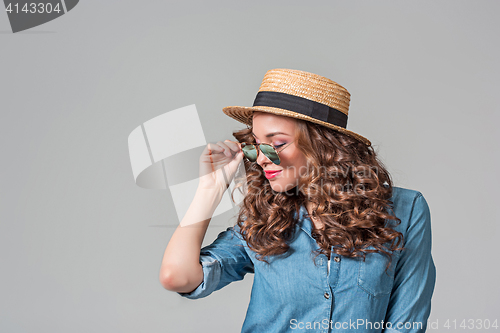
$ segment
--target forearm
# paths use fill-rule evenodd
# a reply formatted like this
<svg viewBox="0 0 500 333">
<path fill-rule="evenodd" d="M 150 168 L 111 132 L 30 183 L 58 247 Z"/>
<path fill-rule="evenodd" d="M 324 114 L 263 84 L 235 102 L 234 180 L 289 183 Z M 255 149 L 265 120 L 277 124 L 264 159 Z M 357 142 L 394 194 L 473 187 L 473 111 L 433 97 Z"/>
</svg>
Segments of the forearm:
<svg viewBox="0 0 500 333">
<path fill-rule="evenodd" d="M 203 273 L 199 258 L 202 243 L 209 224 L 215 210 L 221 201 L 223 192 L 219 191 L 198 188 L 196 192 L 193 200 L 184 217 L 172 236 L 165 251 L 162 262 L 160 272 L 160 280 L 163 286 L 169 290 L 181 292 L 187 292 L 195 289 L 203 281 Z"/>
</svg>

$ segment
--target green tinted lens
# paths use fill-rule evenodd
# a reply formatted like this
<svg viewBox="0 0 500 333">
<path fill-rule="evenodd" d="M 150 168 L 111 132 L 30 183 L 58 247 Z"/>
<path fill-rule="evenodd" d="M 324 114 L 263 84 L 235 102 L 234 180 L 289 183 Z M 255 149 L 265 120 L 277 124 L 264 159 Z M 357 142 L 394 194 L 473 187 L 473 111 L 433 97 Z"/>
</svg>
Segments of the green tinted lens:
<svg viewBox="0 0 500 333">
<path fill-rule="evenodd" d="M 280 160 L 278 155 L 276 151 L 271 145 L 265 144 L 261 144 L 260 147 L 261 150 L 264 154 L 267 157 L 275 164 L 279 165 L 280 164 Z"/>
<path fill-rule="evenodd" d="M 244 154 L 250 161 L 255 162 L 257 158 L 257 151 L 254 145 L 246 145 L 242 147 L 242 150 Z"/>
</svg>

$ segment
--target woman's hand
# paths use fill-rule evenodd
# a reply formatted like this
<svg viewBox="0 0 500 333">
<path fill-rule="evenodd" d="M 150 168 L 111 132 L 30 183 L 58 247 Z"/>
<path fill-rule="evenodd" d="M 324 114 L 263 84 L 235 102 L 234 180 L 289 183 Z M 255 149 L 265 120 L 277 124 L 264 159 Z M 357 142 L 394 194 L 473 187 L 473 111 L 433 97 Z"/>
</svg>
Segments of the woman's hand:
<svg viewBox="0 0 500 333">
<path fill-rule="evenodd" d="M 241 149 L 241 144 L 230 140 L 225 140 L 224 142 L 210 143 L 206 146 L 200 158 L 200 171 L 199 188 L 218 190 L 224 192 L 228 187 L 234 177 L 239 164 L 242 160 L 244 155 Z"/>
</svg>

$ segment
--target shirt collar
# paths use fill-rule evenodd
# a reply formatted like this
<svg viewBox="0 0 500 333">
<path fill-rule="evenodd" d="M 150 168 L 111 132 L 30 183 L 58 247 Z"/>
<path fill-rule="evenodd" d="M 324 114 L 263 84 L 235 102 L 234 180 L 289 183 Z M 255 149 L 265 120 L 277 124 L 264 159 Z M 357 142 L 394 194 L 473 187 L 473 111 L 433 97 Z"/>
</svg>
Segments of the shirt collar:
<svg viewBox="0 0 500 333">
<path fill-rule="evenodd" d="M 299 216 L 298 221 L 296 227 L 296 233 L 298 230 L 298 228 L 302 229 L 315 243 L 317 246 L 316 241 L 312 235 L 312 223 L 311 219 L 307 216 L 308 214 L 307 210 L 304 205 L 301 205 L 298 216 Z M 297 212 L 294 212 L 294 218 L 297 218 Z M 335 246 L 331 246 L 332 253 Z"/>
<path fill-rule="evenodd" d="M 306 207 L 303 205 L 301 205 L 298 216 L 298 220 L 297 225 L 299 227 L 310 236 L 313 237 L 311 236 L 312 226 L 312 222 L 308 216 L 307 218 L 308 213 Z M 297 218 L 297 212 L 294 212 L 294 218 Z"/>
</svg>

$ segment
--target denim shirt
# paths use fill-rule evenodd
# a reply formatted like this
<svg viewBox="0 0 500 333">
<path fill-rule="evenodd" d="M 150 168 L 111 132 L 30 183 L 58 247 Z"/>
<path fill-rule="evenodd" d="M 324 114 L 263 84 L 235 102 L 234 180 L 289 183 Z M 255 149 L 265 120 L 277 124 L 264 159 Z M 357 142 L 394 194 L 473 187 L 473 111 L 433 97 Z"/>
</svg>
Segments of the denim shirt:
<svg viewBox="0 0 500 333">
<path fill-rule="evenodd" d="M 294 236 L 289 244 L 292 251 L 286 256 L 268 257 L 269 265 L 256 259 L 254 251 L 250 250 L 240 234 L 238 226 L 230 227 L 220 233 L 213 243 L 200 249 L 200 262 L 203 268 L 204 278 L 200 285 L 190 293 L 177 293 L 185 298 L 194 299 L 205 297 L 234 281 L 242 280 L 247 273 L 255 273 L 250 301 L 241 332 L 357 332 L 411 333 L 425 332 L 431 308 L 431 301 L 437 272 L 431 255 L 431 219 L 428 204 L 420 192 L 393 186 L 392 202 L 394 214 L 401 219 L 401 224 L 392 228 L 403 234 L 405 250 L 393 252 L 392 264 L 386 274 L 387 257 L 380 253 L 367 253 L 365 261 L 360 258 L 350 258 L 332 253 L 329 268 L 327 256 L 322 254 L 313 263 L 313 251 L 320 248 L 311 234 L 312 224 L 305 207 L 301 206 Z"/>
</svg>

